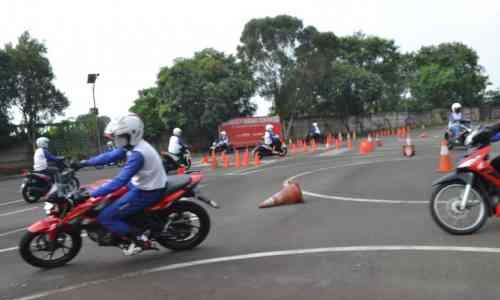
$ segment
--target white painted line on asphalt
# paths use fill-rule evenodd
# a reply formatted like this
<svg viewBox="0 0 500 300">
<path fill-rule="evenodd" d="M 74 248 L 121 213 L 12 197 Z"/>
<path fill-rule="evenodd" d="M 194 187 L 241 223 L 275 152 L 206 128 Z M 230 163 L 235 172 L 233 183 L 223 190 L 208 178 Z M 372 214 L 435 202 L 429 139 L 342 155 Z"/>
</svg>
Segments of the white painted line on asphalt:
<svg viewBox="0 0 500 300">
<path fill-rule="evenodd" d="M 31 207 L 23 209 L 13 211 L 0 214 L 0 217 L 2 217 L 17 214 L 29 211 L 31 211 L 36 210 L 41 208 L 37 206 L 35 207 Z"/>
<path fill-rule="evenodd" d="M 167 265 L 135 272 L 126 273 L 118 276 L 89 281 L 61 288 L 49 290 L 22 297 L 9 299 L 10 300 L 32 300 L 72 291 L 92 286 L 110 283 L 110 282 L 142 276 L 155 273 L 175 270 L 219 263 L 240 261 L 263 258 L 314 254 L 337 253 L 362 252 L 412 251 L 435 252 L 482 253 L 500 254 L 500 248 L 478 247 L 442 246 L 399 245 L 389 245 L 387 246 L 358 246 L 336 247 L 302 249 L 262 252 L 239 255 L 220 257 Z"/>
<path fill-rule="evenodd" d="M 22 227 L 24 228 L 20 228 L 6 232 L 0 233 L 0 237 L 2 237 L 13 234 L 18 232 L 25 231 L 26 229 L 26 227 Z"/>
<path fill-rule="evenodd" d="M 17 245 L 16 247 L 13 247 L 0 249 L 0 253 L 8 252 L 18 250 L 18 249 Z"/>
<path fill-rule="evenodd" d="M 15 200 L 13 201 L 0 203 L 0 207 L 3 206 L 5 206 L 17 203 L 24 202 L 24 200 L 22 199 L 18 200 Z"/>
<path fill-rule="evenodd" d="M 375 199 L 360 198 L 341 196 L 326 195 L 317 193 L 313 193 L 306 190 L 302 189 L 302 193 L 305 195 L 332 200 L 348 201 L 355 202 L 376 203 L 399 204 L 426 204 L 430 201 L 420 200 L 397 200 Z M 388 160 L 376 160 L 360 162 L 351 164 L 347 164 L 335 166 L 327 167 L 305 172 L 300 173 L 289 178 L 284 181 L 284 183 L 295 180 L 298 178 L 308 175 L 327 170 L 335 169 L 339 168 L 366 165 L 380 163 L 391 162 L 395 162 L 417 160 L 425 159 L 427 157 L 420 157 L 418 158 L 410 158 L 412 159 L 403 158 Z"/>
</svg>

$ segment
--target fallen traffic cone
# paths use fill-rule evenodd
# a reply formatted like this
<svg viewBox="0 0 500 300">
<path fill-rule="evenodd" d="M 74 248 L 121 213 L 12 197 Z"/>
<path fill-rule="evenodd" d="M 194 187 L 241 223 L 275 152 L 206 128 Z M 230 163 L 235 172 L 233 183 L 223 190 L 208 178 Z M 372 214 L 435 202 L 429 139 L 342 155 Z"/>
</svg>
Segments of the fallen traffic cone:
<svg viewBox="0 0 500 300">
<path fill-rule="evenodd" d="M 443 140 L 441 144 L 441 147 L 439 165 L 437 171 L 443 173 L 447 173 L 453 170 L 453 164 L 451 158 L 449 154 L 447 141 Z"/>
<path fill-rule="evenodd" d="M 235 150 L 235 155 L 234 153 L 235 159 L 235 168 L 240 168 L 241 166 L 240 155 L 239 150 Z"/>
<path fill-rule="evenodd" d="M 302 194 L 300 187 L 298 183 L 290 182 L 286 182 L 283 187 L 281 191 L 275 194 L 261 203 L 258 208 L 265 208 L 282 205 L 291 204 L 302 203 L 304 202 Z"/>
<path fill-rule="evenodd" d="M 408 135 L 406 140 L 406 144 L 402 146 L 403 156 L 407 157 L 411 157 L 415 155 L 415 146 L 413 145 L 412 144 L 410 135 Z"/>
<path fill-rule="evenodd" d="M 247 148 L 243 155 L 242 166 L 243 167 L 245 168 L 248 167 L 249 163 L 249 152 L 248 148 Z"/>
</svg>

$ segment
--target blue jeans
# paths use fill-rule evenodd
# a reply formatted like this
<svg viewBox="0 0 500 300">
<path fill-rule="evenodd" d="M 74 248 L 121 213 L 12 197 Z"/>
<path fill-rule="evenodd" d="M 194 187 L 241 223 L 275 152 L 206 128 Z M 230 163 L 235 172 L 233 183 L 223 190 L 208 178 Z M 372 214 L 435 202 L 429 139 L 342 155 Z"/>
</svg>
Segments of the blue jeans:
<svg viewBox="0 0 500 300">
<path fill-rule="evenodd" d="M 451 130 L 453 134 L 453 138 L 459 137 L 458 136 L 460 133 L 460 126 L 458 125 L 454 125 L 450 127 L 450 131 Z"/>
<path fill-rule="evenodd" d="M 144 191 L 130 185 L 129 186 L 130 189 L 127 193 L 107 207 L 98 215 L 98 220 L 102 225 L 113 233 L 123 237 L 130 233 L 130 226 L 125 221 L 125 219 L 158 202 L 161 200 L 165 190 L 162 189 L 150 191 Z"/>
</svg>

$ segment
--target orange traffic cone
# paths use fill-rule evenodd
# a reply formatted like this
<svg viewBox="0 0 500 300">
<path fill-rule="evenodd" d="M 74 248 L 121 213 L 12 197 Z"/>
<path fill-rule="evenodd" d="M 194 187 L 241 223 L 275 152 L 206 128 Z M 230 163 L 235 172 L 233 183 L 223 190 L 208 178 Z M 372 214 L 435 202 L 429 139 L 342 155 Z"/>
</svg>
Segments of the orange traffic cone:
<svg viewBox="0 0 500 300">
<path fill-rule="evenodd" d="M 224 154 L 223 166 L 225 169 L 229 168 L 230 163 L 229 162 L 229 156 L 225 155 Z"/>
<path fill-rule="evenodd" d="M 453 164 L 451 158 L 449 154 L 447 141 L 443 140 L 441 144 L 441 147 L 439 165 L 437 171 L 443 173 L 447 173 L 453 170 Z"/>
<path fill-rule="evenodd" d="M 218 165 L 217 158 L 215 154 L 215 151 L 212 151 L 211 160 L 211 167 L 212 169 L 216 169 Z"/>
<path fill-rule="evenodd" d="M 305 155 L 308 151 L 308 146 L 306 141 L 303 141 L 303 145 L 302 143 L 303 147 L 303 152 Z"/>
<path fill-rule="evenodd" d="M 315 153 L 317 149 L 317 147 L 316 143 L 314 139 L 312 139 L 311 142 L 311 147 L 312 153 Z"/>
<path fill-rule="evenodd" d="M 367 140 L 369 152 L 370 152 L 374 151 L 375 147 L 375 146 L 370 133 L 369 132 Z"/>
<path fill-rule="evenodd" d="M 235 150 L 235 155 L 234 153 L 235 159 L 235 166 L 236 168 L 240 168 L 241 166 L 240 155 L 239 150 Z"/>
<path fill-rule="evenodd" d="M 296 145 L 297 144 L 293 143 L 291 145 L 291 152 L 292 156 L 295 156 L 296 154 Z"/>
<path fill-rule="evenodd" d="M 201 158 L 200 164 L 205 165 L 209 163 L 208 157 L 209 156 L 205 154 L 204 156 L 203 154 L 202 160 Z"/>
<path fill-rule="evenodd" d="M 407 157 L 411 157 L 415 155 L 415 147 L 416 146 L 412 145 L 411 136 L 409 135 L 407 135 L 406 144 L 402 146 L 403 156 Z"/>
<path fill-rule="evenodd" d="M 281 191 L 275 194 L 261 203 L 258 208 L 265 208 L 282 205 L 291 204 L 302 203 L 304 202 L 302 194 L 300 187 L 298 183 L 290 182 L 286 182 Z"/>
<path fill-rule="evenodd" d="M 337 139 L 339 138 L 335 139 L 335 147 L 338 151 L 341 147 L 341 144 L 339 139 Z"/>
<path fill-rule="evenodd" d="M 353 148 L 351 137 L 349 133 L 347 135 L 347 145 L 349 150 L 352 150 Z"/>
<path fill-rule="evenodd" d="M 254 165 L 255 167 L 260 166 L 261 163 L 260 156 L 258 153 L 255 153 L 254 160 Z"/>
<path fill-rule="evenodd" d="M 249 163 L 249 152 L 248 148 L 247 148 L 243 155 L 242 166 L 243 167 L 245 168 L 248 167 Z"/>
</svg>

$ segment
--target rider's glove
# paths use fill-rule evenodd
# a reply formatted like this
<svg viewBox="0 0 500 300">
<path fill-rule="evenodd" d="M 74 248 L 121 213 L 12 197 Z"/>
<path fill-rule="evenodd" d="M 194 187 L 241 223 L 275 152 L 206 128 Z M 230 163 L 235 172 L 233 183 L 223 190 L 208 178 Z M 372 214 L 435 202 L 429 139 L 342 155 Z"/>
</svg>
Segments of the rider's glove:
<svg viewBox="0 0 500 300">
<path fill-rule="evenodd" d="M 90 193 L 88 190 L 84 189 L 80 189 L 80 190 L 73 193 L 70 197 L 69 197 L 71 201 L 72 199 L 73 205 L 76 205 L 82 201 L 87 200 L 89 197 L 90 199 Z"/>
<path fill-rule="evenodd" d="M 75 161 L 70 164 L 70 167 L 76 171 L 77 171 L 82 168 L 86 166 L 85 165 L 84 166 L 83 161 L 77 162 L 79 161 Z"/>
</svg>

